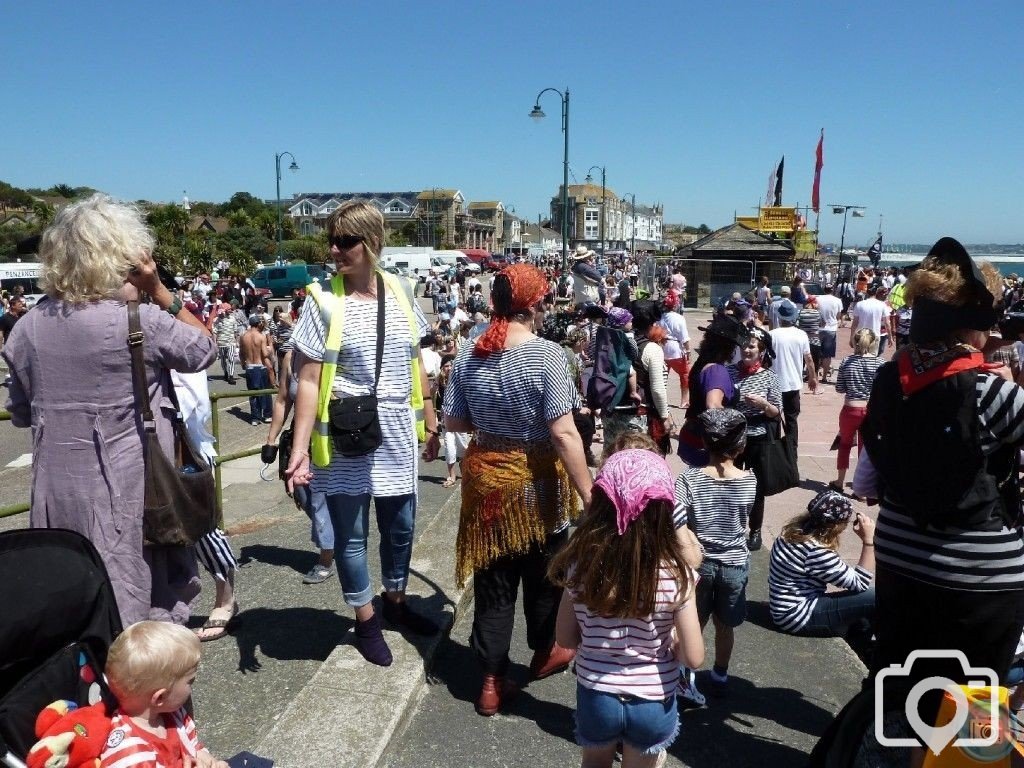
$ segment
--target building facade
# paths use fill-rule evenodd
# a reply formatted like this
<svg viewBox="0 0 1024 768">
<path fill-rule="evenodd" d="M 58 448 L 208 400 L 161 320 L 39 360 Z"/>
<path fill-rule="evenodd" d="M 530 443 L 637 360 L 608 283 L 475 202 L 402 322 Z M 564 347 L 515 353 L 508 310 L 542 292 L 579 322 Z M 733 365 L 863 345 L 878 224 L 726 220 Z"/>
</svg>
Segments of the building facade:
<svg viewBox="0 0 1024 768">
<path fill-rule="evenodd" d="M 581 243 L 596 251 L 619 250 L 653 251 L 660 250 L 663 241 L 664 223 L 663 205 L 647 206 L 638 202 L 634 207 L 632 195 L 621 200 L 613 189 L 596 184 L 569 185 L 568 191 L 569 213 L 569 237 L 571 247 Z M 551 201 L 552 228 L 561 232 L 561 185 Z"/>
</svg>

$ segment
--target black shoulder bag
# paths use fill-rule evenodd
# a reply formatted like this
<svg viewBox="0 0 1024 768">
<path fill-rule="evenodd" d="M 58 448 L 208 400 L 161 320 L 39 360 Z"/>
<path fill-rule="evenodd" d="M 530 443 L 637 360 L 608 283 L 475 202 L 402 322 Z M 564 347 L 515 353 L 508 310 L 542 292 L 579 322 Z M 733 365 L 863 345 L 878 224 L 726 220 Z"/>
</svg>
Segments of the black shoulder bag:
<svg viewBox="0 0 1024 768">
<path fill-rule="evenodd" d="M 165 454 L 159 442 L 150 401 L 143 356 L 144 336 L 141 329 L 138 302 L 128 302 L 129 333 L 128 342 L 131 355 L 133 384 L 137 407 L 143 419 L 144 491 L 143 532 L 144 544 L 162 546 L 190 546 L 215 529 L 217 521 L 215 486 L 212 466 L 192 443 L 179 415 L 173 421 L 175 454 L 173 459 Z"/>
<path fill-rule="evenodd" d="M 333 448 L 345 457 L 359 457 L 373 452 L 382 444 L 382 436 L 378 413 L 377 387 L 379 382 L 382 362 L 385 331 L 385 287 L 382 275 L 378 272 L 376 276 L 378 302 L 375 371 L 373 392 L 369 395 L 346 397 L 330 401 L 328 412 Z"/>
</svg>

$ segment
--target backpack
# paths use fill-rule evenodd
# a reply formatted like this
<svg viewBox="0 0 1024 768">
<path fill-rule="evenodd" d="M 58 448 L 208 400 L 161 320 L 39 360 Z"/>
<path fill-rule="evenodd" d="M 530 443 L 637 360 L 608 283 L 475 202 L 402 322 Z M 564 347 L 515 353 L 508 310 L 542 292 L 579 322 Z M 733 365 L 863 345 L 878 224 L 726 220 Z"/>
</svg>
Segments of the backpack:
<svg viewBox="0 0 1024 768">
<path fill-rule="evenodd" d="M 622 402 L 626 392 L 632 364 L 625 333 L 599 325 L 596 332 L 593 373 L 588 383 L 586 396 L 588 408 L 608 410 L 617 406 Z"/>
</svg>

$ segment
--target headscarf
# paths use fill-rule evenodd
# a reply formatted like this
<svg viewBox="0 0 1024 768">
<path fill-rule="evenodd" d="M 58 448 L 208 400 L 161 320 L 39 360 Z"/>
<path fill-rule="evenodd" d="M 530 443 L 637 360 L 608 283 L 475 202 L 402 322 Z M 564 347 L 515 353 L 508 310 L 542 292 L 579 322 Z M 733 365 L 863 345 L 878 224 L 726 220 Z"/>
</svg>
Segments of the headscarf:
<svg viewBox="0 0 1024 768">
<path fill-rule="evenodd" d="M 804 533 L 810 533 L 840 522 L 847 522 L 853 514 L 852 502 L 846 496 L 833 490 L 825 490 L 816 495 L 808 504 L 808 517 L 802 527 Z"/>
<path fill-rule="evenodd" d="M 633 314 L 626 309 L 619 307 L 611 307 L 608 311 L 607 325 L 612 328 L 623 328 L 633 320 Z"/>
<path fill-rule="evenodd" d="M 489 327 L 479 338 L 474 348 L 474 354 L 483 357 L 503 348 L 507 335 L 509 319 L 515 315 L 530 310 L 548 291 L 549 287 L 543 272 L 531 265 L 520 263 L 505 268 L 495 276 L 492 286 L 493 317 Z"/>
<path fill-rule="evenodd" d="M 672 474 L 666 462 L 660 455 L 645 449 L 627 449 L 612 454 L 605 462 L 593 483 L 601 488 L 615 507 L 618 535 L 623 535 L 632 521 L 639 518 L 651 501 L 662 500 L 674 503 L 674 491 Z"/>
<path fill-rule="evenodd" d="M 699 415 L 698 419 L 705 445 L 710 453 L 721 455 L 744 449 L 746 442 L 746 431 L 747 423 L 745 418 L 739 411 L 729 408 L 707 409 Z"/>
</svg>

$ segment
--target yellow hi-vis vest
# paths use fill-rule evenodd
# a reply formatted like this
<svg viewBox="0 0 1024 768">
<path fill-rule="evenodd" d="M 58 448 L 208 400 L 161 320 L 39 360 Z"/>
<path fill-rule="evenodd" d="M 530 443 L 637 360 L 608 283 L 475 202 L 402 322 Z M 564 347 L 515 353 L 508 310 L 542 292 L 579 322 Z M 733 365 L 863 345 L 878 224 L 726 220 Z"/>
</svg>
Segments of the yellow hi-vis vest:
<svg viewBox="0 0 1024 768">
<path fill-rule="evenodd" d="M 306 292 L 316 303 L 319 309 L 326 337 L 324 356 L 321 369 L 316 416 L 311 436 L 310 457 L 315 466 L 324 467 L 330 466 L 333 446 L 330 434 L 329 409 L 343 334 L 345 289 L 343 277 L 336 275 L 331 279 L 331 293 L 324 292 L 319 282 L 307 285 Z M 414 294 L 411 284 L 406 280 L 387 273 L 382 273 L 387 290 L 393 293 L 408 319 L 410 335 L 409 353 L 411 377 L 411 392 L 410 405 L 415 414 L 417 438 L 421 442 L 425 441 L 424 399 L 421 385 L 419 359 L 419 328 L 413 308 Z"/>
</svg>

